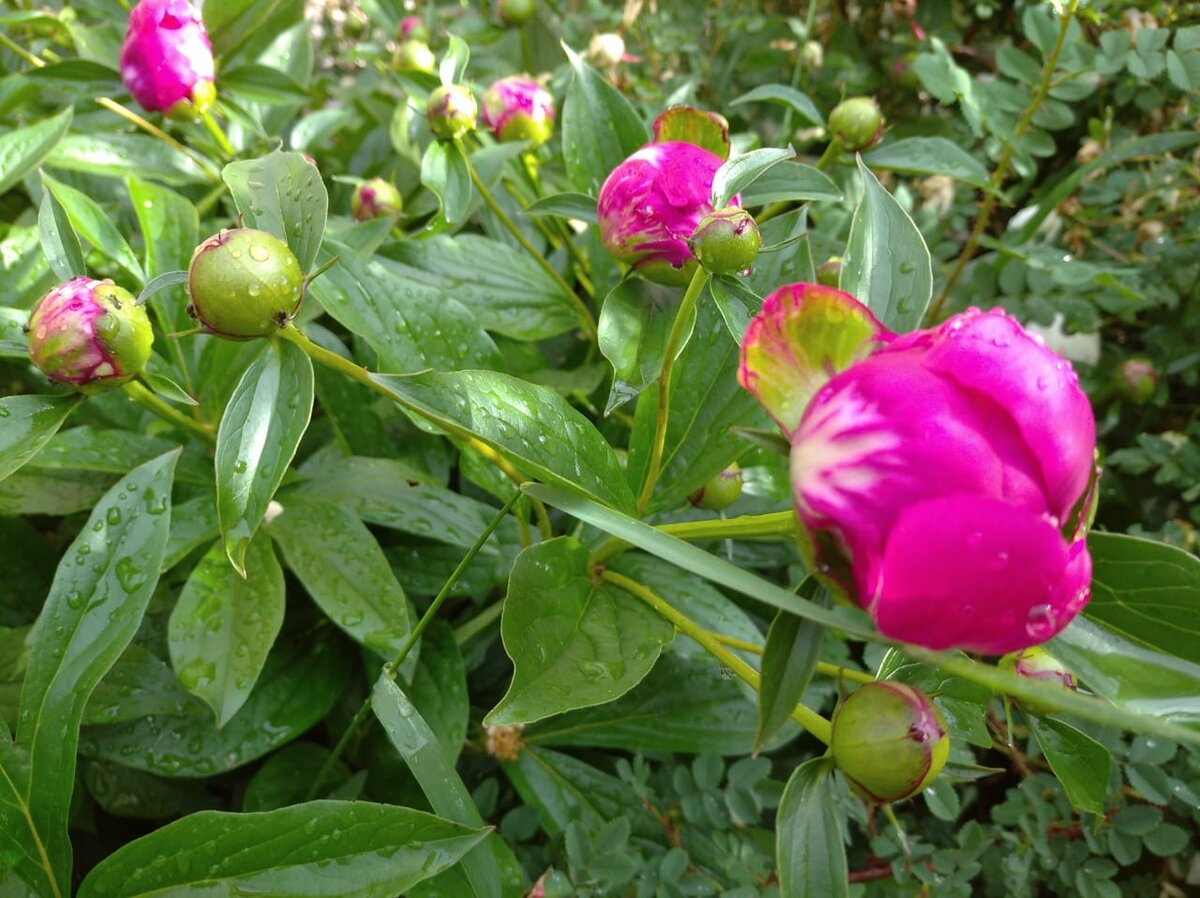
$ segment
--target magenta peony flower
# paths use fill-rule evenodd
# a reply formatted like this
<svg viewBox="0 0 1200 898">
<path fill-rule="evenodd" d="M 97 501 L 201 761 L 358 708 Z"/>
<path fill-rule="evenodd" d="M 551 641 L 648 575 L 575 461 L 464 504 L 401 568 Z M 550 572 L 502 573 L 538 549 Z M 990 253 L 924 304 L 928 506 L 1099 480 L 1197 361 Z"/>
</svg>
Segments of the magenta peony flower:
<svg viewBox="0 0 1200 898">
<path fill-rule="evenodd" d="M 630 264 L 649 280 L 672 285 L 686 285 L 697 265 L 687 243 L 701 219 L 712 211 L 711 192 L 713 177 L 723 161 L 711 152 L 689 143 L 668 141 L 642 147 L 611 172 L 601 189 L 598 201 L 598 213 L 601 238 L 606 248 L 619 260 Z M 731 202 L 738 205 L 736 196 Z"/>
<path fill-rule="evenodd" d="M 772 293 L 744 334 L 741 379 L 790 434 L 793 498 L 816 565 L 869 612 L 884 635 L 938 649 L 956 647 L 997 655 L 1045 641 L 1061 630 L 1088 601 L 1091 563 L 1083 536 L 1094 483 L 1095 426 L 1091 407 L 1071 366 L 1002 311 L 967 310 L 937 327 L 903 335 L 891 334 L 854 298 L 827 287 L 798 283 Z"/>
<path fill-rule="evenodd" d="M 553 96 L 535 80 L 525 76 L 512 76 L 496 80 L 484 94 L 482 100 L 482 119 L 498 140 L 528 142 L 538 147 L 548 140 L 552 132 L 555 117 Z"/>
<path fill-rule="evenodd" d="M 212 46 L 200 15 L 187 0 L 142 0 L 131 12 L 120 58 L 120 70 L 124 84 L 136 101 L 145 109 L 178 115 L 203 113 L 215 98 Z"/>
</svg>

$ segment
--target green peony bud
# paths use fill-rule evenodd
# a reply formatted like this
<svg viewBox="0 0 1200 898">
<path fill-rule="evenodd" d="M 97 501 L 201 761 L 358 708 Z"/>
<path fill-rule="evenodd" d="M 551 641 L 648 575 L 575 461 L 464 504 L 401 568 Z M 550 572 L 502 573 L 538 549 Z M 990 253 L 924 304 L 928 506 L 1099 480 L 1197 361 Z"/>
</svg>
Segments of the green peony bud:
<svg viewBox="0 0 1200 898">
<path fill-rule="evenodd" d="M 351 199 L 351 211 L 356 220 L 365 221 L 399 214 L 403 205 L 402 196 L 393 184 L 381 178 L 375 178 L 360 183 L 356 188 Z"/>
<path fill-rule="evenodd" d="M 400 44 L 394 56 L 394 67 L 401 72 L 422 72 L 432 74 L 436 68 L 436 57 L 425 42 L 414 39 L 409 39 Z"/>
<path fill-rule="evenodd" d="M 1003 656 L 999 662 L 999 668 L 1016 673 L 1023 678 L 1059 684 L 1065 689 L 1072 691 L 1078 689 L 1074 674 L 1045 649 L 1040 646 L 1034 646 Z M 1037 703 L 1022 701 L 1022 707 L 1027 711 L 1034 714 L 1050 713 L 1050 710 Z"/>
<path fill-rule="evenodd" d="M 737 464 L 733 464 L 705 482 L 703 486 L 689 497 L 690 503 L 705 510 L 720 511 L 735 503 L 741 495 L 743 484 L 742 472 Z"/>
<path fill-rule="evenodd" d="M 928 786 L 940 773 L 949 755 L 949 741 L 945 722 L 940 712 L 922 692 L 906 684 L 890 681 L 878 681 L 862 686 L 838 706 L 832 720 L 832 737 L 830 746 L 835 762 L 855 788 L 870 799 L 883 802 L 898 801 L 916 794 Z"/>
<path fill-rule="evenodd" d="M 884 122 L 880 108 L 873 97 L 854 97 L 844 101 L 834 108 L 828 119 L 828 128 L 833 137 L 847 149 L 853 151 L 865 150 L 875 144 L 882 137 Z"/>
<path fill-rule="evenodd" d="M 188 289 L 191 302 L 188 311 L 210 333 L 232 339 L 249 339 L 266 336 L 285 326 L 299 307 L 303 291 L 303 275 L 296 257 L 282 241 L 267 232 L 248 228 L 220 231 L 205 241 L 195 251 L 189 268 Z"/>
<path fill-rule="evenodd" d="M 816 268 L 816 272 L 818 283 L 824 286 L 838 289 L 843 263 L 842 257 L 834 256 L 829 259 Z"/>
<path fill-rule="evenodd" d="M 431 130 L 438 138 L 451 140 L 460 138 L 475 128 L 478 111 L 477 102 L 469 89 L 460 85 L 445 85 L 434 90 L 429 97 L 427 107 L 427 117 Z"/>
<path fill-rule="evenodd" d="M 1153 398 L 1159 384 L 1159 375 L 1152 362 L 1144 358 L 1129 358 L 1116 369 L 1114 378 L 1117 391 L 1126 400 L 1137 405 L 1144 405 Z"/>
<path fill-rule="evenodd" d="M 78 277 L 52 288 L 36 304 L 29 318 L 29 351 L 32 362 L 53 380 L 70 385 L 85 393 L 94 393 L 128 382 L 142 370 L 150 358 L 154 334 L 147 314 L 131 293 L 108 280 L 100 281 Z"/>
<path fill-rule="evenodd" d="M 735 206 L 730 206 L 710 213 L 701 219 L 690 241 L 692 251 L 701 266 L 712 274 L 731 274 L 745 270 L 754 261 L 762 242 L 761 234 L 753 217 L 744 210 Z"/>
<path fill-rule="evenodd" d="M 497 0 L 496 5 L 497 16 L 504 25 L 510 27 L 524 25 L 534 16 L 536 9 L 536 0 Z"/>
</svg>

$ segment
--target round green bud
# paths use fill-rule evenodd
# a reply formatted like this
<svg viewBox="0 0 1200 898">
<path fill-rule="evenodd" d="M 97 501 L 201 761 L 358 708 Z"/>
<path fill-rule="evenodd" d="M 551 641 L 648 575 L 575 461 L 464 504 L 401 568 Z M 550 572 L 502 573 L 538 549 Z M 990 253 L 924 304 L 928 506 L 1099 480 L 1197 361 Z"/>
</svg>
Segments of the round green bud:
<svg viewBox="0 0 1200 898">
<path fill-rule="evenodd" d="M 837 289 L 839 285 L 843 263 L 842 258 L 835 255 L 817 267 L 816 272 L 818 283 L 824 286 L 831 287 Z"/>
<path fill-rule="evenodd" d="M 706 481 L 704 485 L 689 497 L 690 503 L 699 508 L 715 511 L 720 511 L 734 504 L 741 495 L 743 484 L 742 472 L 737 464 L 734 463 L 713 477 Z"/>
<path fill-rule="evenodd" d="M 400 44 L 394 56 L 394 65 L 397 70 L 403 72 L 422 72 L 432 74 L 436 67 L 436 59 L 433 53 L 425 42 L 413 38 Z"/>
<path fill-rule="evenodd" d="M 898 801 L 922 791 L 939 775 L 948 757 L 949 747 L 946 724 L 941 714 L 924 693 L 906 684 L 890 681 L 878 681 L 862 686 L 838 706 L 833 716 L 830 746 L 835 763 L 856 789 L 870 799 L 882 802 Z"/>
<path fill-rule="evenodd" d="M 523 25 L 533 18 L 536 11 L 536 0 L 496 0 L 496 15 L 503 24 L 510 27 Z"/>
<path fill-rule="evenodd" d="M 1077 689 L 1076 678 L 1072 672 L 1045 649 L 1040 646 L 1033 646 L 1023 650 L 1003 656 L 998 663 L 1000 668 L 1017 674 L 1023 678 L 1047 682 L 1059 685 L 1066 690 L 1073 691 Z M 1037 703 L 1022 701 L 1021 705 L 1025 710 L 1035 714 L 1049 714 L 1051 710 Z"/>
<path fill-rule="evenodd" d="M 847 149 L 853 151 L 865 150 L 876 143 L 882 137 L 884 121 L 880 108 L 873 97 L 855 97 L 842 101 L 829 115 L 828 128 L 833 137 Z"/>
<path fill-rule="evenodd" d="M 704 269 L 714 274 L 733 274 L 747 269 L 755 259 L 762 242 L 761 234 L 753 217 L 747 211 L 735 206 L 730 206 L 710 213 L 702 218 L 691 238 L 690 245 L 697 260 Z"/>
<path fill-rule="evenodd" d="M 1131 358 L 1124 361 L 1114 372 L 1115 385 L 1118 392 L 1125 400 L 1137 405 L 1144 405 L 1153 398 L 1159 384 L 1159 376 L 1156 368 L 1150 360 L 1143 358 Z"/>
<path fill-rule="evenodd" d="M 300 305 L 304 283 L 303 274 L 295 256 L 285 244 L 273 235 L 256 229 L 239 228 L 220 232 L 206 240 L 195 250 L 188 274 L 189 312 L 209 333 L 232 339 L 249 339 L 266 336 L 286 326 Z"/>
<path fill-rule="evenodd" d="M 390 182 L 380 178 L 374 178 L 361 183 L 356 187 L 351 199 L 351 208 L 354 218 L 360 222 L 399 214 L 403 205 L 403 199 L 397 188 Z"/>
<path fill-rule="evenodd" d="M 444 85 L 434 90 L 429 97 L 427 107 L 427 120 L 432 131 L 436 137 L 449 140 L 460 138 L 475 128 L 478 111 L 477 102 L 469 89 L 461 85 Z"/>
</svg>

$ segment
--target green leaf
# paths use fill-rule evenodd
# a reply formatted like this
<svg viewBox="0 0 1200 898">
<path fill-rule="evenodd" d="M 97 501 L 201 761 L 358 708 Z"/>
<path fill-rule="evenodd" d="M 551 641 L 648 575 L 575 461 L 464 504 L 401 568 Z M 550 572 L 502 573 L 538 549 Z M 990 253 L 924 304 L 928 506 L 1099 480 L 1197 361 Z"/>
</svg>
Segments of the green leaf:
<svg viewBox="0 0 1200 898">
<path fill-rule="evenodd" d="M 597 222 L 597 199 L 593 196 L 581 193 L 563 192 L 542 197 L 529 205 L 523 212 L 527 215 L 553 215 L 569 219 L 579 220 L 594 224 Z"/>
<path fill-rule="evenodd" d="M 833 788 L 833 761 L 822 757 L 808 760 L 795 769 L 785 787 L 777 813 L 776 853 L 779 874 L 780 898 L 842 898 L 850 895 L 845 847 L 842 838 L 842 805 Z"/>
<path fill-rule="evenodd" d="M 50 396 L 24 395 L 0 397 L 0 421 L 4 422 L 0 430 L 0 480 L 4 480 L 36 456 L 59 429 L 80 401 L 78 396 Z"/>
<path fill-rule="evenodd" d="M 388 373 L 403 373 L 429 369 L 452 370 L 464 367 L 500 367 L 503 363 L 499 350 L 464 304 L 440 289 L 416 283 L 409 268 L 386 259 L 364 255 L 340 246 L 340 262 L 311 284 L 310 291 L 327 312 L 354 333 L 364 338 L 379 355 L 379 368 Z"/>
<path fill-rule="evenodd" d="M 514 664 L 513 679 L 506 694 L 485 719 L 485 724 L 506 725 L 532 722 L 558 713 L 608 702 L 631 690 L 650 671 L 662 649 L 673 638 L 673 627 L 643 602 L 609 583 L 594 581 L 588 563 L 588 550 L 574 538 L 562 537 L 527 548 L 518 557 L 510 576 L 501 625 L 505 649 Z"/>
<path fill-rule="evenodd" d="M 264 157 L 230 163 L 222 170 L 222 177 L 228 185 L 246 226 L 264 230 L 284 241 L 296 256 L 302 271 L 310 272 L 322 242 L 328 211 L 328 194 L 317 167 L 306 159 L 302 153 L 276 150 Z"/>
<path fill-rule="evenodd" d="M 78 898 L 183 898 L 216 888 L 222 895 L 260 894 L 283 898 L 334 896 L 341 898 L 390 898 L 456 863 L 486 836 L 486 831 L 465 827 L 413 809 L 369 803 L 322 800 L 262 813 L 200 812 L 169 824 L 121 848 L 98 864 L 81 885 Z"/>
<path fill-rule="evenodd" d="M 755 740 L 756 752 L 786 724 L 808 685 L 815 671 L 825 630 L 822 626 L 784 611 L 779 610 L 768 631 L 761 663 L 761 683 L 759 695 L 759 725 Z M 826 599 L 822 604 L 828 604 L 826 591 L 821 590 Z"/>
<path fill-rule="evenodd" d="M 437 739 L 413 704 L 396 683 L 384 674 L 377 680 L 372 695 L 372 708 L 392 743 L 404 759 L 434 810 L 443 817 L 473 827 L 481 827 L 484 822 L 467 789 L 443 751 Z M 492 837 L 488 843 L 479 845 L 463 857 L 462 864 L 473 893 L 480 898 L 498 898 L 501 894 L 499 865 L 494 846 L 497 839 Z"/>
<path fill-rule="evenodd" d="M 91 695 L 82 722 L 86 727 L 137 719 L 149 714 L 198 715 L 210 718 L 206 707 L 186 691 L 170 667 L 147 649 L 135 642 L 129 645 L 107 673 Z M 172 509 L 172 519 L 186 512 L 186 505 L 175 505 Z"/>
<path fill-rule="evenodd" d="M 314 384 L 311 360 L 299 348 L 289 342 L 272 340 L 244 373 L 226 407 L 218 431 L 215 461 L 218 513 L 227 555 L 238 572 L 245 574 L 244 558 L 249 542 L 259 526 L 270 501 L 283 478 L 309 422 L 313 402 Z"/>
<path fill-rule="evenodd" d="M 34 467 L 50 469 L 66 469 L 124 474 L 134 467 L 177 448 L 178 444 L 169 439 L 148 436 L 126 430 L 93 428 L 85 425 L 68 429 L 55 435 L 44 448 L 29 464 Z M 204 485 L 211 483 L 211 464 L 199 451 L 186 449 L 176 465 L 175 476 L 176 482 L 189 482 Z"/>
<path fill-rule="evenodd" d="M 67 134 L 45 157 L 45 166 L 95 175 L 122 178 L 133 176 L 153 179 L 169 185 L 183 185 L 207 182 L 216 175 L 205 170 L 189 157 L 149 135 L 118 133 L 105 134 Z"/>
<path fill-rule="evenodd" d="M 615 375 L 605 410 L 606 415 L 635 397 L 648 386 L 657 381 L 662 367 L 665 343 L 680 303 L 678 291 L 660 288 L 640 279 L 631 279 L 620 282 L 605 298 L 599 316 L 597 341 L 599 349 L 612 365 Z"/>
<path fill-rule="evenodd" d="M 632 509 L 634 500 L 612 449 L 592 424 L 556 393 L 505 374 L 481 371 L 461 371 L 400 377 L 376 375 L 371 378 L 390 393 L 398 403 L 457 436 L 477 439 L 512 463 L 523 475 L 584 492 L 598 500 L 617 508 Z"/>
<path fill-rule="evenodd" d="M 76 58 L 31 69 L 24 73 L 28 77 L 39 80 L 60 81 L 83 86 L 90 86 L 98 93 L 108 93 L 119 88 L 121 84 L 121 76 L 117 70 L 101 63 L 86 59 Z"/>
<path fill-rule="evenodd" d="M 245 702 L 259 676 L 284 620 L 285 586 L 282 571 L 267 538 L 262 534 L 251 540 L 246 556 L 245 578 L 227 564 L 223 548 L 219 543 L 207 552 L 190 575 L 170 616 L 168 631 L 171 662 L 182 684 L 214 710 L 217 728 L 223 727 Z"/>
<path fill-rule="evenodd" d="M 28 126 L 16 129 L 0 136 L 0 193 L 4 193 L 40 164 L 47 155 L 66 134 L 72 121 L 72 107 L 67 107 L 54 115 Z"/>
<path fill-rule="evenodd" d="M 790 147 L 785 149 L 775 148 L 767 148 L 755 150 L 734 157 L 723 163 L 714 175 L 711 192 L 713 209 L 721 209 L 728 205 L 733 196 L 752 184 L 769 170 L 779 164 L 795 157 L 795 150 Z"/>
<path fill-rule="evenodd" d="M 839 202 L 844 198 L 841 191 L 828 175 L 816 168 L 796 161 L 789 161 L 785 164 L 773 166 L 765 171 L 742 190 L 742 205 L 747 208 L 761 206 L 776 202 L 828 201 Z M 771 245 L 765 238 L 764 245 Z"/>
<path fill-rule="evenodd" d="M 198 215 L 192 203 L 175 191 L 131 176 L 127 182 L 130 199 L 142 233 L 145 250 L 145 267 L 147 275 L 152 278 L 187 269 L 198 240 Z"/>
<path fill-rule="evenodd" d="M 1108 749 L 1089 736 L 1067 723 L 1051 718 L 1029 717 L 1029 723 L 1052 770 L 1062 785 L 1071 804 L 1080 811 L 1100 815 L 1104 815 L 1111 768 L 1111 758 Z"/>
<path fill-rule="evenodd" d="M 437 195 L 441 208 L 442 216 L 448 224 L 453 225 L 462 221 L 468 213 L 473 191 L 473 187 L 466 159 L 456 145 L 449 141 L 435 140 L 428 147 L 421 161 L 421 183 Z"/>
<path fill-rule="evenodd" d="M 110 763 L 87 760 L 82 766 L 82 778 L 89 794 L 104 811 L 116 817 L 158 820 L 177 817 L 218 806 L 221 799 L 197 783 L 172 781 Z"/>
<path fill-rule="evenodd" d="M 29 312 L 25 309 L 6 307 L 0 307 L 0 357 L 22 359 L 28 358 L 28 338 L 24 331 L 29 317 Z"/>
<path fill-rule="evenodd" d="M 385 659 L 393 657 L 411 632 L 415 622 L 411 607 L 375 538 L 357 516 L 339 505 L 323 502 L 291 500 L 284 502 L 283 510 L 266 528 L 283 551 L 285 561 L 314 601 L 331 621 L 357 642 L 373 650 Z"/>
<path fill-rule="evenodd" d="M 807 95 L 797 89 L 781 84 L 769 84 L 757 87 L 730 102 L 731 106 L 757 102 L 774 102 L 788 106 L 798 113 L 802 119 L 812 125 L 825 126 L 825 117 Z"/>
<path fill-rule="evenodd" d="M 47 869 L 60 886 L 53 893 L 69 894 L 72 853 L 67 833 L 80 724 L 89 696 L 132 639 L 156 585 L 170 521 L 170 493 L 177 454 L 172 451 L 137 468 L 110 489 L 97 505 L 59 564 L 49 596 L 30 636 L 31 649 L 21 695 L 16 740 L 28 772 L 14 808 L 12 797 L 0 793 L 0 805 L 19 810 L 27 832 L 5 832 L 25 852 L 31 835 Z"/>
<path fill-rule="evenodd" d="M 384 252 L 395 264 L 383 263 L 387 269 L 404 278 L 405 282 L 424 284 L 463 304 L 483 328 L 518 340 L 533 341 L 545 339 L 569 331 L 578 325 L 578 318 L 557 283 L 523 251 L 480 235 L 464 234 L 458 236 L 396 242 Z"/>
<path fill-rule="evenodd" d="M 329 757 L 329 748 L 309 742 L 295 742 L 270 756 L 257 770 L 246 786 L 242 799 L 242 812 L 270 811 L 304 802 L 307 790 Z M 329 790 L 350 776 L 348 768 L 340 761 L 333 761 L 319 797 L 328 797 Z"/>
<path fill-rule="evenodd" d="M 258 64 L 244 64 L 228 71 L 222 71 L 220 77 L 221 91 L 229 90 L 238 95 L 241 99 L 271 105 L 281 105 L 303 103 L 309 99 L 309 94 L 305 87 L 284 72 L 270 66 Z"/>
<path fill-rule="evenodd" d="M 112 216 L 83 192 L 55 180 L 43 172 L 42 181 L 62 207 L 74 229 L 95 248 L 141 283 L 145 281 L 145 275 L 137 258 L 128 243 L 112 221 Z"/>
<path fill-rule="evenodd" d="M 465 664 L 453 628 L 440 618 L 433 618 L 422 635 L 416 663 L 407 693 L 438 741 L 449 763 L 453 765 L 462 751 L 470 723 L 471 711 Z"/>
<path fill-rule="evenodd" d="M 859 169 L 863 184 L 863 196 L 855 212 L 845 253 L 840 288 L 866 304 L 883 323 L 897 332 L 906 332 L 919 326 L 932 295 L 932 274 L 930 254 L 919 231 L 908 215 L 860 160 Z"/>
<path fill-rule="evenodd" d="M 224 0 L 220 3 L 207 4 L 203 10 L 205 24 L 211 38 L 214 51 L 218 56 L 229 58 L 241 45 L 262 28 L 283 4 L 283 0 Z"/>
<path fill-rule="evenodd" d="M 946 175 L 968 184 L 982 188 L 987 186 L 989 179 L 988 171 L 981 162 L 950 140 L 940 137 L 909 137 L 885 144 L 871 151 L 863 157 L 863 162 L 874 169 L 881 169 L 921 175 Z"/>
<path fill-rule="evenodd" d="M 464 80 L 470 57 L 470 47 L 465 41 L 451 33 L 448 37 L 448 45 L 444 55 L 439 65 L 439 78 L 443 85 L 459 84 Z"/>
<path fill-rule="evenodd" d="M 640 802 L 637 793 L 627 783 L 572 756 L 534 745 L 525 745 L 514 762 L 505 764 L 501 767 L 524 803 L 537 810 L 542 828 L 553 838 L 558 838 L 572 822 L 580 822 L 591 831 L 597 830 L 607 821 L 621 816 L 626 810 Z"/>
<path fill-rule="evenodd" d="M 564 101 L 562 113 L 562 142 L 564 159 L 569 179 L 576 191 L 591 196 L 597 196 L 601 186 L 611 171 L 649 140 L 649 134 L 645 125 L 624 96 L 594 70 L 565 43 L 563 47 L 573 72 Z"/>
<path fill-rule="evenodd" d="M 87 274 L 87 269 L 79 239 L 64 208 L 50 190 L 44 190 L 38 214 L 39 236 L 41 246 L 51 269 L 59 279 L 66 280 Z"/>
</svg>

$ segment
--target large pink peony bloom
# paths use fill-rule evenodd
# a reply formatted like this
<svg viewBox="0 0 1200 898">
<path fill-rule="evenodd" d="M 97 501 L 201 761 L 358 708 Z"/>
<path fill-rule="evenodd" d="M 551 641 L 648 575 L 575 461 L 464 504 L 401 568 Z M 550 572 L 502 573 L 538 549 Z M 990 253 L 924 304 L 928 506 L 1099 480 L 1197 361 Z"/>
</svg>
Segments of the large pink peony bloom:
<svg viewBox="0 0 1200 898">
<path fill-rule="evenodd" d="M 967 310 L 935 328 L 902 335 L 891 334 L 850 296 L 828 288 L 799 283 L 772 293 L 745 334 L 741 379 L 789 431 L 794 504 L 819 567 L 869 612 L 884 635 L 938 649 L 956 647 L 997 655 L 1048 640 L 1062 629 L 1088 601 L 1092 565 L 1083 534 L 1094 465 L 1095 425 L 1090 404 L 1069 364 L 1002 311 Z M 779 389 L 793 370 L 820 369 L 789 341 L 808 305 L 840 306 L 868 334 L 823 385 L 809 379 L 810 399 L 788 406 Z"/>
<path fill-rule="evenodd" d="M 147 110 L 164 112 L 205 111 L 214 99 L 214 62 L 211 43 L 201 17 L 187 0 L 142 0 L 131 12 L 120 58 L 120 70 L 124 84 L 136 101 Z"/>
<path fill-rule="evenodd" d="M 687 243 L 701 219 L 712 211 L 711 194 L 713 178 L 722 161 L 717 155 L 690 143 L 667 141 L 642 147 L 612 171 L 601 188 L 598 203 L 600 234 L 605 247 L 619 260 L 630 264 L 648 279 L 664 284 L 683 285 L 689 280 L 697 264 Z"/>
<path fill-rule="evenodd" d="M 526 142 L 539 146 L 548 140 L 552 132 L 555 117 L 553 96 L 535 80 L 526 76 L 512 76 L 496 80 L 484 94 L 482 100 L 482 119 L 498 140 Z"/>
</svg>

